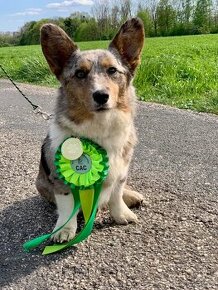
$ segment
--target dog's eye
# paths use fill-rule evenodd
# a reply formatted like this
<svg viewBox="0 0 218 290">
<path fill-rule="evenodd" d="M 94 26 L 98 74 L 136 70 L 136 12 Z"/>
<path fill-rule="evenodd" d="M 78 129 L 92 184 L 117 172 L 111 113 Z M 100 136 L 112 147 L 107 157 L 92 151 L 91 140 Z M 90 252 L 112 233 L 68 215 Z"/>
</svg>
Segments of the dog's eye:
<svg viewBox="0 0 218 290">
<path fill-rule="evenodd" d="M 87 72 L 83 70 L 78 70 L 75 72 L 75 76 L 80 79 L 82 79 L 86 77 L 87 76 Z"/>
<path fill-rule="evenodd" d="M 118 70 L 114 67 L 110 67 L 107 69 L 107 73 L 110 75 L 112 75 L 116 73 L 117 71 Z"/>
</svg>

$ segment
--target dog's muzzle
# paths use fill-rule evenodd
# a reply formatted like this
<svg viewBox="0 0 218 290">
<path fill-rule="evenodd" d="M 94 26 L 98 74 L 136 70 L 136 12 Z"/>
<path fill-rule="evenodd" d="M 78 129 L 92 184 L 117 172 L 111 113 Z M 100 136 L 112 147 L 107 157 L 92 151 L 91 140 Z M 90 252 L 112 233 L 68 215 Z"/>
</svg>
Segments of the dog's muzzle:
<svg viewBox="0 0 218 290">
<path fill-rule="evenodd" d="M 103 91 L 97 91 L 93 93 L 93 98 L 95 102 L 99 107 L 105 105 L 107 102 L 109 98 L 109 94 Z"/>
</svg>

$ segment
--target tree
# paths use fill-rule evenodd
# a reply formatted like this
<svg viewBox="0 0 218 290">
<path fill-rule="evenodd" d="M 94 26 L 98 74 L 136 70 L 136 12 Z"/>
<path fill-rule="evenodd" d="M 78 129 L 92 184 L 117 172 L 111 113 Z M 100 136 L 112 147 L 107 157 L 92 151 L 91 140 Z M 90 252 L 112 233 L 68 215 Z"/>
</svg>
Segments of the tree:
<svg viewBox="0 0 218 290">
<path fill-rule="evenodd" d="M 82 22 L 79 27 L 77 31 L 74 39 L 76 40 L 74 41 L 92 41 L 98 39 L 99 39 L 98 27 L 97 23 L 94 18 L 93 18 L 86 22 Z"/>
<path fill-rule="evenodd" d="M 213 2 L 213 15 L 212 13 L 213 20 L 213 24 L 212 31 L 210 32 L 214 33 L 218 33 L 218 0 L 217 0 Z"/>
<path fill-rule="evenodd" d="M 158 34 L 158 30 L 157 32 L 158 27 L 156 26 L 158 26 L 157 21 L 157 9 L 159 1 L 160 0 L 150 0 L 148 1 L 147 2 L 147 7 L 150 13 L 152 21 L 153 27 L 152 29 L 153 33 L 152 31 L 152 36 L 157 36 Z M 139 6 L 141 4 L 140 2 Z"/>
<path fill-rule="evenodd" d="M 177 23 L 176 34 L 178 35 L 182 35 L 191 34 L 192 30 L 192 26 L 193 10 L 193 0 L 182 0 L 180 1 L 178 0 L 176 9 L 177 13 Z"/>
<path fill-rule="evenodd" d="M 151 36 L 152 34 L 152 27 L 153 29 L 152 19 L 151 15 L 148 9 L 149 8 L 145 8 L 140 4 L 139 3 L 138 9 L 137 16 L 140 17 L 143 22 L 145 31 L 145 35 L 147 36 Z"/>
<path fill-rule="evenodd" d="M 188 26 L 191 20 L 193 7 L 192 4 L 192 0 L 185 0 L 186 1 L 183 1 L 184 5 L 183 8 L 184 6 L 183 10 L 184 18 L 185 25 Z"/>
<path fill-rule="evenodd" d="M 36 23 L 36 21 L 32 21 L 25 23 L 23 27 L 21 28 L 20 33 L 20 37 L 19 44 L 22 45 L 26 45 L 31 43 L 31 39 L 32 35 L 31 36 L 31 31 Z"/>
<path fill-rule="evenodd" d="M 121 22 L 125 22 L 129 17 L 130 19 L 132 12 L 131 14 L 132 9 L 132 5 L 131 0 L 123 0 L 122 2 L 121 0 L 120 6 L 120 10 Z"/>
<path fill-rule="evenodd" d="M 111 23 L 114 29 L 114 31 L 117 30 L 120 24 L 120 10 L 118 5 L 116 4 L 115 3 L 112 7 L 111 12 Z"/>
<path fill-rule="evenodd" d="M 92 10 L 93 18 L 88 13 L 74 12 L 69 17 L 63 18 L 42 19 L 38 21 L 31 21 L 26 23 L 19 32 L 13 35 L 9 34 L 0 34 L 0 46 L 7 45 L 21 45 L 38 44 L 40 36 L 40 28 L 43 23 L 50 22 L 58 25 L 65 30 L 70 37 L 76 40 L 87 40 L 110 39 L 113 37 L 119 27 L 126 19 L 136 15 L 141 18 L 144 24 L 145 32 L 146 36 L 156 36 L 183 35 L 197 33 L 218 33 L 218 0 L 138 0 L 138 10 L 132 4 L 133 0 L 96 0 Z"/>
<path fill-rule="evenodd" d="M 194 13 L 193 23 L 194 25 L 195 33 L 208 33 L 210 32 L 211 24 L 211 15 L 212 1 L 210 0 L 198 0 L 196 6 Z"/>
<path fill-rule="evenodd" d="M 0 32 L 0 47 L 4 47 L 17 45 L 19 40 L 19 34 L 15 32 L 13 33 L 9 32 L 3 33 Z"/>
<path fill-rule="evenodd" d="M 77 17 L 68 17 L 64 19 L 63 22 L 64 27 L 63 28 L 68 35 L 72 38 L 74 39 L 81 23 L 81 20 Z"/>
<path fill-rule="evenodd" d="M 99 0 L 95 2 L 95 6 L 93 7 L 92 12 L 98 24 L 98 28 L 101 39 L 109 39 L 110 27 L 110 5 L 109 0 L 101 1 L 103 0 Z"/>
<path fill-rule="evenodd" d="M 173 30 L 175 26 L 176 20 L 176 12 L 173 7 L 170 3 L 169 0 L 160 0 L 160 1 L 157 7 L 157 19 L 158 31 L 159 35 L 163 36 L 170 35 Z"/>
</svg>

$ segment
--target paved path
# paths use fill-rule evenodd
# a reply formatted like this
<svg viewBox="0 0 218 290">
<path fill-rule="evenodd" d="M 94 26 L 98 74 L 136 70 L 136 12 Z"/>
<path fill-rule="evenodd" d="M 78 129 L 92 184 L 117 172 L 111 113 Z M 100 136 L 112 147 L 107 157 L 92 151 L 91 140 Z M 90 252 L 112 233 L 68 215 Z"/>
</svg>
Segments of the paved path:
<svg viewBox="0 0 218 290">
<path fill-rule="evenodd" d="M 1 237 L 0 260 L 0 289 L 39 289 L 108 290 L 112 289 L 123 290 L 184 289 L 209 290 L 218 289 L 218 229 L 217 225 L 218 205 L 218 116 L 199 114 L 157 105 L 140 103 L 136 122 L 139 134 L 139 143 L 131 166 L 129 183 L 145 195 L 145 204 L 139 209 L 135 210 L 141 221 L 139 225 L 116 226 L 106 213 L 105 220 L 97 220 L 95 229 L 89 240 L 62 253 L 43 257 L 38 250 L 30 254 L 22 252 L 22 243 L 30 237 L 34 237 L 51 230 L 55 221 L 54 208 L 42 201 L 38 195 L 34 186 L 37 171 L 41 141 L 45 135 L 49 123 L 32 114 L 30 107 L 8 81 L 0 80 L 0 148 L 1 152 L 0 167 L 0 206 L 1 210 L 0 229 Z M 55 90 L 27 85 L 21 85 L 22 90 L 34 101 L 50 112 L 54 104 Z"/>
</svg>

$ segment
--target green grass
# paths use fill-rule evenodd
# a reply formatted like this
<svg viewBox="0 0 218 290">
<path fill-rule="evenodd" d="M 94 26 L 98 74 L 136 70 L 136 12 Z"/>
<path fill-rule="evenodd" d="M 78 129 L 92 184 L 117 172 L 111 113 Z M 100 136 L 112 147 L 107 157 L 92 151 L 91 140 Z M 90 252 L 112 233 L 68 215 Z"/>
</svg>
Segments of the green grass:
<svg viewBox="0 0 218 290">
<path fill-rule="evenodd" d="M 141 100 L 160 103 L 187 109 L 218 114 L 218 35 L 200 35 L 198 36 L 168 37 L 164 38 L 151 38 L 147 39 L 143 52 L 141 65 L 138 69 L 134 82 L 138 95 Z M 24 47 L 14 47 L 0 48 L 0 62 L 5 68 L 14 80 L 18 81 L 50 86 L 58 86 L 58 83 L 50 72 L 41 52 L 40 46 L 26 46 Z M 100 41 L 78 43 L 81 49 L 107 48 L 108 41 Z M 5 77 L 2 71 L 0 71 L 0 77 Z"/>
<path fill-rule="evenodd" d="M 218 35 L 201 35 L 197 36 L 173 37 L 149 39 L 147 47 L 144 51 L 141 65 L 137 72 L 135 80 L 135 84 L 138 90 L 138 94 L 142 100 L 147 100 L 186 109 L 190 109 L 205 112 L 210 112 L 218 114 Z"/>
</svg>

